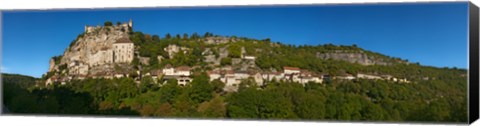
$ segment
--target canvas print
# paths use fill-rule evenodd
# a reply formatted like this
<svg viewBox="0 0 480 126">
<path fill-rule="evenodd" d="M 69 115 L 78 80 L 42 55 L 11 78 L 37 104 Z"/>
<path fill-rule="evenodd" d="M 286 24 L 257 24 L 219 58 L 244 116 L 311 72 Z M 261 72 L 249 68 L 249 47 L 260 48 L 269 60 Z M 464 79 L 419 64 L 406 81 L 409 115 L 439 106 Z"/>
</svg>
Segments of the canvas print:
<svg viewBox="0 0 480 126">
<path fill-rule="evenodd" d="M 64 116 L 193 119 L 233 120 L 338 121 L 421 122 L 467 123 L 468 21 L 468 2 L 451 2 L 439 3 L 428 3 L 281 5 L 241 6 L 133 8 L 60 9 L 50 10 L 2 10 L 2 59 L 1 63 L 2 81 L 2 111 L 6 115 Z"/>
</svg>

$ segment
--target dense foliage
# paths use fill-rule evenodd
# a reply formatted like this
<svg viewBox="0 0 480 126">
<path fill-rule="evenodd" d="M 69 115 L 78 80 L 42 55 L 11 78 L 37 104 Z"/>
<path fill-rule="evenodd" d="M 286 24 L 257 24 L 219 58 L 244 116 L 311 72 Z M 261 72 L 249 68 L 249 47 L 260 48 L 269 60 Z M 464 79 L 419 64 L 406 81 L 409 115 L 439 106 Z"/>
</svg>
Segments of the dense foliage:
<svg viewBox="0 0 480 126">
<path fill-rule="evenodd" d="M 133 115 L 163 117 L 227 118 L 242 119 L 271 119 L 316 120 L 421 121 L 466 122 L 467 118 L 467 100 L 466 93 L 467 85 L 466 70 L 454 68 L 441 68 L 422 66 L 418 64 L 405 64 L 402 59 L 390 57 L 361 49 L 355 45 L 349 46 L 337 46 L 330 44 L 314 46 L 308 45 L 295 46 L 272 42 L 268 39 L 260 40 L 241 38 L 237 42 L 225 44 L 211 45 L 204 43 L 202 38 L 216 36 L 211 33 L 206 33 L 202 36 L 196 34 L 172 35 L 168 34 L 163 37 L 145 34 L 140 32 L 132 32 L 130 38 L 138 48 L 139 56 L 150 58 L 149 64 L 142 67 L 143 71 L 161 68 L 167 64 L 175 66 L 185 65 L 206 68 L 202 54 L 209 47 L 215 56 L 219 57 L 219 50 L 223 48 L 228 51 L 228 56 L 221 59 L 221 66 L 232 65 L 232 59 L 241 57 L 243 48 L 246 55 L 256 56 L 256 65 L 263 70 L 273 69 L 282 70 L 282 66 L 293 66 L 319 73 L 326 73 L 332 75 L 367 73 L 386 74 L 401 78 L 406 78 L 413 83 L 401 83 L 385 80 L 354 80 L 350 81 L 334 80 L 328 80 L 321 84 L 317 83 L 309 83 L 304 86 L 298 83 L 284 82 L 267 82 L 265 86 L 259 87 L 251 80 L 245 80 L 240 84 L 238 92 L 229 93 L 222 91 L 225 84 L 218 80 L 210 81 L 204 71 L 195 71 L 192 82 L 188 85 L 183 87 L 178 86 L 176 80 L 170 80 L 163 85 L 155 84 L 151 77 L 143 77 L 138 85 L 132 78 L 108 79 L 94 79 L 90 78 L 80 81 L 72 81 L 64 85 L 56 84 L 49 86 L 35 85 L 35 81 L 45 81 L 17 75 L 3 74 L 4 103 L 11 112 L 18 113 L 63 114 L 114 115 Z M 387 66 L 383 65 L 375 65 L 365 66 L 355 63 L 333 60 L 323 60 L 316 57 L 316 53 L 332 52 L 336 50 L 344 50 L 354 52 L 360 51 L 393 64 Z M 186 53 L 181 52 L 170 58 L 164 48 L 172 44 L 190 48 Z M 139 59 L 135 58 L 132 64 L 140 65 Z M 157 60 L 158 55 L 166 59 Z"/>
<path fill-rule="evenodd" d="M 244 81 L 241 87 L 237 93 L 226 93 L 221 90 L 225 84 L 217 80 L 210 82 L 205 74 L 198 74 L 190 85 L 183 87 L 178 86 L 174 79 L 161 86 L 152 84 L 151 78 L 145 77 L 140 84 L 135 84 L 132 79 L 126 78 L 109 80 L 105 79 L 88 79 L 81 81 L 74 81 L 65 85 L 60 85 L 49 87 L 40 87 L 28 89 L 18 86 L 26 81 L 10 82 L 4 79 L 4 103 L 12 112 L 19 113 L 62 114 L 117 115 L 132 115 L 166 117 L 222 118 L 263 119 L 318 120 L 349 120 L 390 121 L 428 121 L 465 122 L 467 118 L 466 99 L 465 93 L 466 89 L 466 77 L 454 77 L 447 79 L 428 81 L 421 81 L 409 84 L 375 80 L 336 81 L 335 79 L 324 84 L 309 83 L 304 86 L 298 83 L 282 82 L 268 82 L 267 86 L 262 88 L 256 87 L 253 81 Z"/>
</svg>

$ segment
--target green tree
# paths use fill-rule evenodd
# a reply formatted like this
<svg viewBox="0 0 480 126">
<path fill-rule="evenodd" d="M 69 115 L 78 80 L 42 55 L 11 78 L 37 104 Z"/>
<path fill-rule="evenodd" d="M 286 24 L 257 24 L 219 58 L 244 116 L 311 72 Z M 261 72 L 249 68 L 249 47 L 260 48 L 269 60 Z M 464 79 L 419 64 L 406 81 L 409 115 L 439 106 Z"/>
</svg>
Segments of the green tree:
<svg viewBox="0 0 480 126">
<path fill-rule="evenodd" d="M 165 36 L 166 39 L 170 39 L 171 37 L 171 36 L 168 32 Z"/>
<path fill-rule="evenodd" d="M 232 65 L 232 59 L 229 57 L 224 57 L 226 58 L 222 58 L 220 62 L 221 65 L 223 66 Z"/>
<path fill-rule="evenodd" d="M 159 62 L 157 56 L 158 55 L 151 55 L 149 61 L 149 65 L 153 67 L 154 68 L 156 68 L 158 66 Z"/>
<path fill-rule="evenodd" d="M 175 79 L 169 79 L 166 84 L 162 86 L 159 90 L 159 92 L 161 96 L 160 101 L 163 103 L 167 102 L 171 104 L 173 104 L 175 99 L 176 99 L 181 92 L 180 87 L 178 87 L 177 80 Z"/>
<path fill-rule="evenodd" d="M 205 74 L 207 73 L 203 73 L 193 78 L 193 80 L 191 83 L 191 88 L 188 89 L 190 89 L 189 96 L 195 103 L 202 103 L 202 102 L 210 100 L 213 96 L 212 94 L 214 90 L 212 86 L 209 82 L 208 75 Z"/>
<path fill-rule="evenodd" d="M 146 76 L 148 77 L 142 77 L 140 85 L 140 92 L 143 93 L 147 92 L 148 90 L 153 88 L 153 81 L 152 77 Z"/>
<path fill-rule="evenodd" d="M 198 107 L 197 110 L 201 115 L 202 117 L 217 118 L 222 118 L 226 116 L 226 111 L 227 113 L 226 107 L 223 100 L 219 97 L 216 97 L 211 100 L 210 101 L 201 103 Z"/>
<path fill-rule="evenodd" d="M 241 46 L 240 46 L 237 44 L 231 44 L 228 48 L 228 54 L 229 52 L 228 56 L 232 58 L 241 58 Z"/>
<path fill-rule="evenodd" d="M 109 21 L 108 21 L 104 23 L 104 26 L 113 26 L 113 23 Z"/>
<path fill-rule="evenodd" d="M 213 87 L 213 90 L 217 93 L 221 93 L 222 92 L 224 87 L 225 87 L 225 84 L 221 81 L 218 79 L 216 79 L 210 82 Z"/>
<path fill-rule="evenodd" d="M 325 111 L 325 106 L 324 101 L 325 103 L 325 98 L 321 97 L 317 95 L 309 94 L 302 94 L 304 95 L 300 95 L 300 97 L 296 97 L 294 100 L 295 106 L 295 112 L 300 118 L 305 119 L 324 119 L 325 117 L 326 112 Z"/>
<path fill-rule="evenodd" d="M 156 42 L 160 41 L 160 37 L 157 35 L 153 35 L 152 38 L 153 41 Z"/>
<path fill-rule="evenodd" d="M 183 38 L 184 40 L 188 39 L 188 34 L 186 33 L 183 34 Z"/>
</svg>

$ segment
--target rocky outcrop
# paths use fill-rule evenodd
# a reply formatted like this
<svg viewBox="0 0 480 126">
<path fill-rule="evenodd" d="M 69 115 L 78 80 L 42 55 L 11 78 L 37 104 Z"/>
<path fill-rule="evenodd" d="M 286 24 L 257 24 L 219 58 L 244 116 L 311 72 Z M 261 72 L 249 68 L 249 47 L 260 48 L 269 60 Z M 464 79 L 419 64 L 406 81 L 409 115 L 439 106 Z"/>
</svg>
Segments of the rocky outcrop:
<svg viewBox="0 0 480 126">
<path fill-rule="evenodd" d="M 48 72 L 53 71 L 55 67 L 55 59 L 53 58 L 51 58 L 49 62 L 49 67 Z"/>
<path fill-rule="evenodd" d="M 164 51 L 168 53 L 170 59 L 172 59 L 175 55 L 176 54 L 181 51 L 185 54 L 185 53 L 191 49 L 184 47 L 183 47 L 176 45 L 172 45 L 174 44 L 170 45 L 168 45 L 165 49 L 164 47 Z"/>
<path fill-rule="evenodd" d="M 102 76 L 115 73 L 115 64 L 128 64 L 133 57 L 133 47 L 125 47 L 118 44 L 123 44 L 133 46 L 133 44 L 129 38 L 129 32 L 131 29 L 131 22 L 121 24 L 109 26 L 98 27 L 86 26 L 85 28 L 85 32 L 79 35 L 70 45 L 65 51 L 61 58 L 59 63 L 55 65 L 55 61 L 50 61 L 50 67 L 49 71 L 52 71 L 55 67 L 56 73 L 63 77 L 74 78 L 77 76 L 87 77 Z M 130 53 L 127 55 L 119 55 L 124 53 Z M 118 60 L 122 58 L 125 60 Z M 68 74 L 61 74 L 66 73 Z"/>
<path fill-rule="evenodd" d="M 326 60 L 331 59 L 335 60 L 339 60 L 346 61 L 352 63 L 357 63 L 363 65 L 389 65 L 389 63 L 385 62 L 383 58 L 376 57 L 367 55 L 367 54 L 361 51 L 357 52 L 346 52 L 341 50 L 337 50 L 333 52 L 323 53 L 317 52 L 316 56 L 319 58 Z"/>
<path fill-rule="evenodd" d="M 224 37 L 217 36 L 215 37 L 206 37 L 204 40 L 206 44 L 221 44 L 231 42 L 235 42 L 240 40 L 238 38 Z"/>
</svg>

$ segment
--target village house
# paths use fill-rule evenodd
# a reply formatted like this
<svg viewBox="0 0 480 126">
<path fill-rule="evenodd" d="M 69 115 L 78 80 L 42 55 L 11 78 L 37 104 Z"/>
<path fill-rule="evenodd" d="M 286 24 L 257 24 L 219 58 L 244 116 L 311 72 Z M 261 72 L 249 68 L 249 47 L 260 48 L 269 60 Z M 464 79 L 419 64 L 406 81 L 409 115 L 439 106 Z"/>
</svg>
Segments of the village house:
<svg viewBox="0 0 480 126">
<path fill-rule="evenodd" d="M 364 74 L 358 73 L 357 76 L 357 78 L 362 79 L 378 79 L 378 80 L 382 79 L 382 77 L 373 75 Z"/>
<path fill-rule="evenodd" d="M 292 74 L 291 76 L 291 80 L 294 82 L 299 83 L 303 85 L 309 82 L 320 83 L 321 83 L 324 81 L 320 78 L 322 77 L 314 76 L 313 76 L 309 74 L 305 75 L 299 74 Z"/>
<path fill-rule="evenodd" d="M 267 73 L 263 73 L 262 76 L 263 79 L 269 81 L 271 81 L 275 79 L 275 81 L 280 81 L 284 76 L 284 74 L 280 72 L 265 72 Z"/>
<path fill-rule="evenodd" d="M 264 82 L 263 77 L 262 79 L 262 74 L 258 72 L 252 74 L 251 75 L 254 79 L 257 84 L 257 85 L 262 86 L 263 86 Z"/>
<path fill-rule="evenodd" d="M 157 81 L 159 77 L 161 77 L 163 75 L 161 70 L 157 69 L 158 70 L 151 70 L 150 73 L 151 76 L 154 82 L 155 83 L 159 83 Z"/>
<path fill-rule="evenodd" d="M 253 78 L 257 85 L 263 85 L 265 80 L 266 81 L 271 81 L 275 79 L 277 81 L 283 80 L 287 80 L 298 83 L 305 84 L 309 82 L 322 83 L 323 81 L 323 77 L 314 75 L 311 72 L 304 70 L 303 71 L 298 68 L 292 67 L 283 67 L 286 68 L 283 73 L 277 72 L 263 72 L 265 73 L 242 71 L 235 71 L 231 70 L 219 69 L 206 72 L 209 76 L 211 81 L 218 79 L 226 84 L 226 87 L 236 86 L 241 83 L 242 80 L 250 78 L 250 77 Z"/>
<path fill-rule="evenodd" d="M 300 73 L 300 69 L 297 67 L 288 67 L 287 66 L 283 67 L 284 69 L 284 73 L 285 75 L 290 74 L 299 74 Z"/>
<path fill-rule="evenodd" d="M 175 75 L 185 76 L 189 76 L 191 75 L 191 71 L 190 73 L 191 68 L 187 66 L 180 66 L 176 68 L 175 71 Z"/>
<path fill-rule="evenodd" d="M 405 78 L 403 79 L 399 79 L 398 82 L 405 83 L 410 83 L 410 81 L 409 81 Z"/>
<path fill-rule="evenodd" d="M 174 75 L 175 73 L 175 69 L 169 64 L 167 64 L 162 71 L 163 74 L 166 75 Z"/>
<path fill-rule="evenodd" d="M 162 71 L 164 81 L 165 81 L 169 79 L 176 79 L 178 84 L 182 86 L 184 86 L 188 84 L 192 81 L 191 74 L 191 68 L 187 66 L 180 66 L 176 68 L 174 68 L 170 65 L 166 65 L 166 66 Z"/>
<path fill-rule="evenodd" d="M 225 81 L 223 82 L 227 85 L 225 86 L 238 86 L 236 85 L 240 83 L 237 83 L 237 82 L 234 71 L 232 70 L 226 70 L 224 76 Z"/>
<path fill-rule="evenodd" d="M 219 73 L 221 72 L 217 70 L 218 71 L 207 71 L 207 75 L 209 76 L 210 80 L 210 81 L 214 81 L 213 80 L 221 78 L 223 76 Z"/>
<path fill-rule="evenodd" d="M 284 69 L 284 76 L 282 79 L 288 80 L 294 82 L 299 83 L 303 85 L 309 82 L 322 83 L 323 81 L 323 77 L 321 76 L 313 76 L 313 75 L 310 71 L 306 70 L 302 70 L 299 68 L 295 67 L 291 67 L 285 66 Z"/>
<path fill-rule="evenodd" d="M 233 70 L 217 69 L 215 70 L 207 71 L 207 73 L 210 79 L 210 81 L 212 81 L 216 79 L 218 79 L 225 84 L 224 90 L 229 92 L 236 91 L 238 87 L 237 87 L 240 82 L 240 81 L 237 80 L 235 76 L 235 72 Z"/>
<path fill-rule="evenodd" d="M 250 56 L 247 55 L 243 56 L 243 59 L 250 60 L 255 60 L 257 58 L 254 56 Z"/>
<path fill-rule="evenodd" d="M 250 71 L 252 72 L 244 71 L 237 71 L 221 69 L 217 69 L 217 70 L 208 71 L 207 73 L 210 78 L 210 81 L 212 81 L 216 79 L 218 79 L 222 82 L 225 83 L 225 89 L 231 90 L 232 89 L 236 89 L 238 85 L 239 84 L 243 81 L 242 80 L 250 78 L 250 77 L 253 78 L 253 79 L 257 85 L 263 85 L 264 80 L 262 75 L 261 73 Z"/>
<path fill-rule="evenodd" d="M 347 80 L 352 80 L 357 78 L 351 74 L 345 74 L 341 76 L 337 76 L 334 78 L 338 79 Z"/>
<path fill-rule="evenodd" d="M 234 71 L 234 74 L 235 78 L 239 80 L 248 78 L 250 76 L 247 71 Z"/>
<path fill-rule="evenodd" d="M 118 39 L 113 45 L 114 49 L 113 50 L 114 55 L 113 60 L 116 63 L 129 63 L 133 60 L 134 56 L 134 46 L 133 42 L 128 38 L 126 37 Z"/>
</svg>

